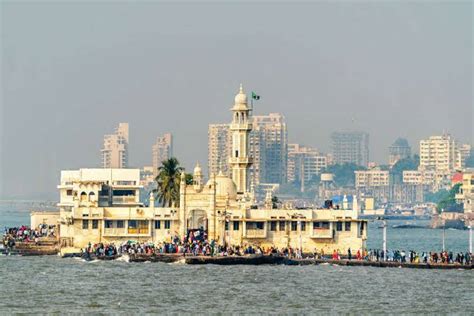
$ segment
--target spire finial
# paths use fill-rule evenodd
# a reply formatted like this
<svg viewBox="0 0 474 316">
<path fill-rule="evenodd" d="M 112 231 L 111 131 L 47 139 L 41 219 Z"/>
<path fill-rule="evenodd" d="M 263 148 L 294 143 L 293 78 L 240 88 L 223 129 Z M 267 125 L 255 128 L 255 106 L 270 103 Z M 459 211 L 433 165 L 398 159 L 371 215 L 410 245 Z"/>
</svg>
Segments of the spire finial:
<svg viewBox="0 0 474 316">
<path fill-rule="evenodd" d="M 240 85 L 239 93 L 243 93 L 243 85 L 241 82 Z"/>
</svg>

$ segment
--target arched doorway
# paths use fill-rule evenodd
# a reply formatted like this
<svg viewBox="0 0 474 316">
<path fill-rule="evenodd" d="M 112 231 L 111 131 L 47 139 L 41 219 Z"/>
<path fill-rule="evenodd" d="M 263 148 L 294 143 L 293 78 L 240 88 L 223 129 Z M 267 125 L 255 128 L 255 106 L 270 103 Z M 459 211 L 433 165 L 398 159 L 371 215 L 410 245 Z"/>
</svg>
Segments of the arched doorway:
<svg viewBox="0 0 474 316">
<path fill-rule="evenodd" d="M 203 210 L 193 210 L 189 213 L 188 222 L 188 229 L 192 229 L 193 230 L 198 229 L 202 229 L 201 228 L 207 231 L 208 225 L 208 221 L 206 212 Z"/>
</svg>

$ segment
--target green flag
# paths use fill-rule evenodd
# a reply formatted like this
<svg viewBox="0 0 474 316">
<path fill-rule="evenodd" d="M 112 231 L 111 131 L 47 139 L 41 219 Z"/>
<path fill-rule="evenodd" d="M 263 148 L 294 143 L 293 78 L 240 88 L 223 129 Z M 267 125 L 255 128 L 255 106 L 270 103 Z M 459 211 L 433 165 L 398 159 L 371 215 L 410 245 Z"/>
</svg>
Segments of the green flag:
<svg viewBox="0 0 474 316">
<path fill-rule="evenodd" d="M 261 99 L 260 98 L 260 96 L 256 94 L 256 93 L 252 91 L 252 95 L 251 93 L 252 97 L 252 99 L 257 100 Z"/>
</svg>

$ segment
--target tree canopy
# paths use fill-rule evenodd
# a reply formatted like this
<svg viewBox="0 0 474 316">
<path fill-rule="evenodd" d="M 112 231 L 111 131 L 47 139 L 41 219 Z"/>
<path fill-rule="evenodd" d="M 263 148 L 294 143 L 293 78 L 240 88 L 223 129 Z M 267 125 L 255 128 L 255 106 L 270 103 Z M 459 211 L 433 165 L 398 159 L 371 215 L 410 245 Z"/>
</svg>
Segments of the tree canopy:
<svg viewBox="0 0 474 316">
<path fill-rule="evenodd" d="M 437 204 L 437 211 L 441 213 L 441 209 L 447 212 L 461 211 L 461 205 L 457 203 L 456 204 L 455 196 L 459 191 L 461 184 L 462 183 L 459 183 L 455 185 L 449 190 L 447 196 L 445 193 L 444 195 Z"/>
<path fill-rule="evenodd" d="M 169 159 L 164 161 L 163 161 L 161 166 L 158 169 L 158 174 L 155 180 L 157 184 L 157 188 L 155 191 L 157 194 L 158 200 L 162 206 L 166 206 L 170 207 L 179 205 L 179 200 L 180 178 L 181 174 L 185 170 L 179 165 L 179 161 L 173 157 Z"/>
<path fill-rule="evenodd" d="M 411 157 L 401 159 L 394 164 L 390 170 L 390 174 L 393 179 L 397 182 L 401 182 L 402 180 L 403 175 L 403 171 L 408 170 L 417 170 L 420 162 L 419 156 L 415 154 Z"/>
</svg>

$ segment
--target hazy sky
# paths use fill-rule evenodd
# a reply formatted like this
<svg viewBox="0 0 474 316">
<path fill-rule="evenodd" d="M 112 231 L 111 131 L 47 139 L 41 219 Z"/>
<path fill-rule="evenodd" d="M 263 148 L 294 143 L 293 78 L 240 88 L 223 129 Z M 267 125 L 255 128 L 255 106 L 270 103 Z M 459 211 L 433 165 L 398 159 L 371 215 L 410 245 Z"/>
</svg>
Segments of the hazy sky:
<svg viewBox="0 0 474 316">
<path fill-rule="evenodd" d="M 222 4 L 94 3 L 73 4 L 45 3 L 18 3 L 2 1 L 1 5 L 1 95 L 0 198 L 21 197 L 26 198 L 55 197 L 60 170 L 99 166 L 102 135 L 111 132 L 119 122 L 130 122 L 130 162 L 132 166 L 151 165 L 151 146 L 156 136 L 170 130 L 175 137 L 175 154 L 188 169 L 198 160 L 207 166 L 207 125 L 231 120 L 229 110 L 241 81 L 247 91 L 256 90 L 262 97 L 255 107 L 255 114 L 281 112 L 286 116 L 290 141 L 314 146 L 325 152 L 330 150 L 330 133 L 336 130 L 356 129 L 370 132 L 370 159 L 386 164 L 389 145 L 399 136 L 406 137 L 416 151 L 419 139 L 448 131 L 462 141 L 473 143 L 473 29 L 471 3 L 420 3 L 397 1 L 382 4 L 357 2 L 289 4 Z"/>
</svg>

